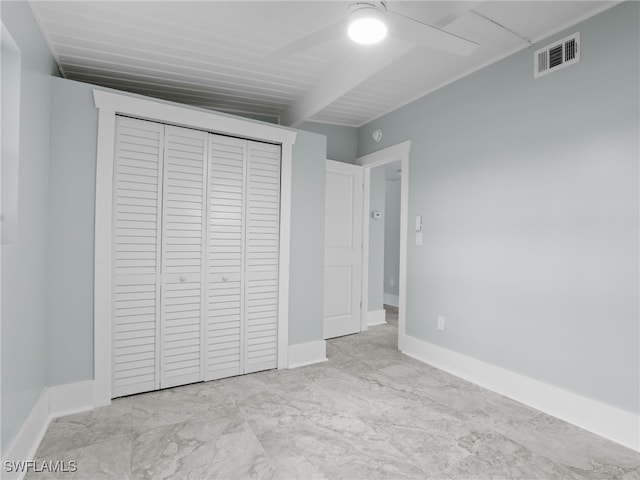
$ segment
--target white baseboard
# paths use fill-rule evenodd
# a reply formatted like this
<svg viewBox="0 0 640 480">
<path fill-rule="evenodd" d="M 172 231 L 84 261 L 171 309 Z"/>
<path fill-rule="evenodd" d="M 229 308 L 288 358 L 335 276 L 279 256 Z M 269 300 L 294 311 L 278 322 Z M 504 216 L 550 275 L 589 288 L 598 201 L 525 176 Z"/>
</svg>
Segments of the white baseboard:
<svg viewBox="0 0 640 480">
<path fill-rule="evenodd" d="M 8 473 L 5 468 L 5 461 L 26 461 L 33 460 L 40 443 L 52 419 L 74 413 L 93 409 L 93 380 L 49 387 L 43 390 L 20 429 L 2 457 L 1 475 L 2 479 L 22 479 L 25 472 L 12 471 Z"/>
<path fill-rule="evenodd" d="M 5 480 L 12 479 L 20 479 L 24 476 L 24 472 L 12 471 L 7 471 L 5 462 L 31 460 L 34 458 L 37 449 L 49 425 L 51 418 L 49 414 L 49 401 L 47 388 L 45 388 L 35 403 L 20 429 L 2 456 L 2 472 L 1 477 Z"/>
<path fill-rule="evenodd" d="M 93 398 L 94 380 L 86 381 L 49 387 L 49 410 L 52 418 L 80 412 L 90 410 L 94 408 Z"/>
<path fill-rule="evenodd" d="M 383 308 L 382 310 L 370 311 L 367 312 L 367 323 L 368 327 L 379 325 L 387 323 L 386 318 L 385 310 Z"/>
<path fill-rule="evenodd" d="M 318 340 L 320 341 L 309 342 L 300 344 L 290 345 L 288 350 L 289 364 L 290 369 L 321 362 L 327 361 L 326 354 L 326 344 L 325 340 Z"/>
<path fill-rule="evenodd" d="M 384 293 L 384 304 L 393 306 L 398 308 L 399 304 L 399 296 L 394 294 L 386 293 Z"/>
<path fill-rule="evenodd" d="M 473 358 L 438 346 L 405 334 L 403 345 L 403 353 L 442 370 L 527 405 L 634 450 L 640 451 L 640 416 L 583 396 L 562 389 L 514 372 L 483 362 Z"/>
</svg>

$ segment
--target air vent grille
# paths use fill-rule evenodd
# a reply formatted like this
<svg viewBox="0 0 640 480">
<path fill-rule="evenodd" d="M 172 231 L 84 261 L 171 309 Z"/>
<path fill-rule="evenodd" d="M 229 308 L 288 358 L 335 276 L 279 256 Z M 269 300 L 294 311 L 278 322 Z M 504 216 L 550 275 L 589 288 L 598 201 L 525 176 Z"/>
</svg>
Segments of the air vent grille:
<svg viewBox="0 0 640 480">
<path fill-rule="evenodd" d="M 570 65 L 576 63 L 580 60 L 580 51 L 579 47 L 580 39 L 579 32 L 576 33 L 556 42 L 534 52 L 534 78 L 542 76 Z"/>
<path fill-rule="evenodd" d="M 576 55 L 576 40 L 577 39 L 573 38 L 563 44 L 565 45 L 565 60 L 567 61 L 575 59 Z"/>
</svg>

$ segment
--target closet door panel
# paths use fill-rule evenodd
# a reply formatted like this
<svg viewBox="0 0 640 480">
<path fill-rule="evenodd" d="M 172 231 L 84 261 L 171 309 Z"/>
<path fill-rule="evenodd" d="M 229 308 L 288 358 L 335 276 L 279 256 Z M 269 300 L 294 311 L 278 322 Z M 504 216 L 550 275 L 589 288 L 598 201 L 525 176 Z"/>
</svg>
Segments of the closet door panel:
<svg viewBox="0 0 640 480">
<path fill-rule="evenodd" d="M 113 299 L 112 396 L 117 397 L 152 390 L 159 388 L 159 351 L 158 347 L 160 298 L 159 278 L 160 272 L 160 247 L 163 138 L 164 126 L 155 123 L 122 117 L 116 117 L 116 145 L 114 179 Z"/>
<path fill-rule="evenodd" d="M 205 253 L 205 219 L 207 134 L 201 131 L 169 126 L 165 126 L 162 250 L 162 286 L 161 355 L 161 388 L 195 382 L 203 379 L 203 349 L 204 329 L 202 324 Z"/>
<path fill-rule="evenodd" d="M 245 332 L 245 373 L 253 372 L 277 367 L 278 282 L 280 198 L 280 174 L 281 154 L 279 146 L 249 141 L 248 146 L 247 201 L 246 229 Z"/>
<path fill-rule="evenodd" d="M 210 139 L 208 184 L 208 259 L 206 324 L 207 346 L 207 370 L 205 379 L 209 380 L 226 377 L 243 373 L 242 353 L 244 332 L 242 327 L 243 309 L 243 278 L 244 196 L 246 141 L 229 137 L 211 134 Z"/>
<path fill-rule="evenodd" d="M 119 117 L 117 127 L 114 197 L 113 395 L 118 396 L 263 370 L 277 368 L 279 231 L 280 211 L 280 147 L 272 145 L 138 120 Z"/>
</svg>

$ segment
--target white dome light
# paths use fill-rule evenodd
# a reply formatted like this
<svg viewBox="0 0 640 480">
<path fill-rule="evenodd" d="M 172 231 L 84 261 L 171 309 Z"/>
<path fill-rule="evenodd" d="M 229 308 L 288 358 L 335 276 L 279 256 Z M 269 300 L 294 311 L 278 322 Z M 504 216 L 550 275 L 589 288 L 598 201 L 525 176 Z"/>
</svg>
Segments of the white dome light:
<svg viewBox="0 0 640 480">
<path fill-rule="evenodd" d="M 368 6 L 354 11 L 349 17 L 348 34 L 351 39 L 357 43 L 368 45 L 377 43 L 383 40 L 387 34 L 387 27 L 384 21 L 384 16 L 377 8 Z"/>
</svg>

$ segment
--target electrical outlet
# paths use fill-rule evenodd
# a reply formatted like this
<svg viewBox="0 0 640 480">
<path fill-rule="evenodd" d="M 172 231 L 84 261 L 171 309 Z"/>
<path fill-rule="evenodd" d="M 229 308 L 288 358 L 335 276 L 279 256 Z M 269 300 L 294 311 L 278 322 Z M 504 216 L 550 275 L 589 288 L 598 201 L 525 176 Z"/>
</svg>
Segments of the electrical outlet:
<svg viewBox="0 0 640 480">
<path fill-rule="evenodd" d="M 390 278 L 389 281 L 390 287 L 394 287 L 395 285 L 395 280 L 394 278 Z"/>
<path fill-rule="evenodd" d="M 437 321 L 437 329 L 441 331 L 445 331 L 445 317 L 443 316 L 438 316 Z"/>
</svg>

